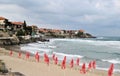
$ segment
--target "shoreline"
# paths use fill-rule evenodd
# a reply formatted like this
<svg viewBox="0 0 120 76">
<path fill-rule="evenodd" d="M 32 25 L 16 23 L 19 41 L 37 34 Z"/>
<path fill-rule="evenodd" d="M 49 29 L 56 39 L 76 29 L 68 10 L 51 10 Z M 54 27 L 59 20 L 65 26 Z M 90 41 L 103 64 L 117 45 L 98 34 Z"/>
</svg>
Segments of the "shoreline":
<svg viewBox="0 0 120 76">
<path fill-rule="evenodd" d="M 46 70 L 50 68 L 48 68 L 49 66 L 47 66 L 44 62 L 43 58 L 40 58 L 40 62 L 39 63 L 35 61 L 33 54 L 31 57 L 30 55 L 30 60 L 26 60 L 25 57 L 25 52 L 22 52 L 23 56 L 22 54 L 22 58 L 18 58 L 17 53 L 18 55 L 18 51 L 13 50 L 14 55 L 11 57 L 9 55 L 9 50 L 7 50 L 4 48 L 0 48 L 0 51 L 4 53 L 2 54 L 0 54 L 0 59 L 1 59 L 6 62 L 4 63 L 8 66 L 7 67 L 13 68 L 13 71 L 23 72 L 25 70 L 20 71 L 22 70 L 15 70 L 21 68 L 19 67 L 13 66 L 16 65 L 17 64 L 18 65 L 18 63 L 15 62 L 20 62 L 18 61 L 23 62 L 24 62 L 32 68 L 30 69 L 34 68 L 35 65 L 36 67 L 36 65 L 43 68 L 39 68 L 39 69 L 43 70 L 41 69 L 44 68 L 46 68 Z M 103 75 L 101 76 L 106 76 L 107 72 L 108 71 L 101 70 L 95 69 L 97 70 L 94 70 L 90 72 L 87 72 L 89 73 L 84 75 L 87 76 L 97 76 L 95 75 L 100 76 Z M 68 74 L 69 74 L 70 71 L 75 71 L 73 72 L 77 73 L 77 75 L 75 74 L 75 76 L 82 76 L 84 74 L 80 74 L 79 71 L 79 67 L 76 68 L 76 65 L 74 68 L 70 68 L 69 65 L 70 64 L 67 64 L 67 68 L 65 70 L 67 69 L 68 70 Z M 52 68 L 57 70 L 54 71 L 58 71 L 59 73 L 59 71 L 63 71 L 60 66 L 60 62 L 58 65 L 54 65 L 53 61 L 49 60 L 52 62 L 50 62 L 50 66 L 51 66 L 53 67 Z M 9 59 L 14 60 L 10 63 L 13 64 L 15 64 L 12 66 L 8 64 L 10 64 L 9 60 L 10 61 Z M 120 73 L 114 73 L 114 76 L 119 76 L 120 74 Z M 54 76 L 58 75 L 59 76 L 58 74 L 54 74 L 52 73 L 52 75 L 49 76 Z M 27 75 L 25 72 L 25 76 L 34 76 L 32 75 Z M 27 66 L 24 66 L 24 63 L 23 64 L 19 64 L 20 65 L 21 65 L 25 67 Z M 44 67 L 40 66 L 39 64 L 44 65 Z M 70 75 L 69 76 L 72 76 L 74 75 L 74 74 Z M 52 72 L 49 71 L 47 72 L 50 73 Z M 102 75 L 97 75 L 98 73 Z M 60 68 L 58 69 L 60 70 L 56 69 L 57 68 Z M 53 68 L 54 67 L 57 67 L 55 68 Z M 42 75 L 44 74 L 39 74 Z M 38 76 L 40 75 L 35 75 Z M 49 75 L 44 75 L 47 76 Z M 32 64 L 36 64 L 34 65 Z M 31 65 L 33 65 L 34 66 L 32 66 Z M 27 64 L 28 63 L 30 64 Z M 89 74 L 91 75 L 88 75 Z M 67 76 L 69 75 L 66 75 Z"/>
<path fill-rule="evenodd" d="M 3 44 L 2 48 L 5 48 L 7 50 L 11 50 L 17 53 L 20 52 L 25 55 L 27 51 L 26 50 L 22 50 L 20 49 L 20 45 L 10 45 L 4 46 Z M 107 68 L 96 67 L 97 70 L 107 71 L 109 69 Z M 28 51 L 30 54 L 30 56 L 34 57 L 35 54 L 31 53 Z M 115 73 L 120 73 L 120 71 L 116 71 L 114 70 Z M 67 64 L 68 65 L 69 65 L 68 61 Z M 40 57 L 43 58 L 43 56 Z M 51 60 L 53 59 L 51 58 L 50 58 Z M 61 62 L 60 60 L 59 62 Z M 81 66 L 82 66 L 82 65 L 81 64 Z"/>
</svg>

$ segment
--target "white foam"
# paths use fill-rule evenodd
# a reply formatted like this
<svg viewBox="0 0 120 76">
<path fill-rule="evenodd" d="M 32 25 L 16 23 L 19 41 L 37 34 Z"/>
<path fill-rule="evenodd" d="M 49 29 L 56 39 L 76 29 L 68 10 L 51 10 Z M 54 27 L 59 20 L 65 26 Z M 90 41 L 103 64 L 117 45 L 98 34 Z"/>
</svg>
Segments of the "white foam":
<svg viewBox="0 0 120 76">
<path fill-rule="evenodd" d="M 50 46 L 52 45 L 48 46 L 48 47 L 54 49 L 52 48 L 56 48 L 56 46 Z"/>
<path fill-rule="evenodd" d="M 105 61 L 116 64 L 120 64 L 120 60 L 118 59 L 102 59 L 102 61 Z"/>
<path fill-rule="evenodd" d="M 40 48 L 36 47 L 37 48 L 26 46 L 22 47 L 21 46 L 21 50 L 25 50 L 30 52 L 33 53 L 37 51 L 40 52 L 40 51 L 48 53 L 52 51 L 51 49 Z"/>
<path fill-rule="evenodd" d="M 55 52 L 53 52 L 54 54 L 60 58 L 61 61 L 64 57 L 65 56 L 67 57 L 67 61 L 68 60 L 72 58 L 82 58 L 84 56 L 77 55 L 67 54 Z"/>
<path fill-rule="evenodd" d="M 106 68 L 96 67 L 96 69 L 101 70 L 109 71 L 108 70 L 108 68 Z M 114 72 L 120 72 L 120 70 L 118 69 L 114 69 Z"/>
</svg>

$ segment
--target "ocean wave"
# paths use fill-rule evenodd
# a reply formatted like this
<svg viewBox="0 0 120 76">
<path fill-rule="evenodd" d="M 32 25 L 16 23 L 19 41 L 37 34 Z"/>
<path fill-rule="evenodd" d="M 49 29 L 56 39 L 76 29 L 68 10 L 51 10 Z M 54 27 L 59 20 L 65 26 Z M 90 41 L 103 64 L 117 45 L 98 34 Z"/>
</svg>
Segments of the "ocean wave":
<svg viewBox="0 0 120 76">
<path fill-rule="evenodd" d="M 120 49 L 120 41 L 107 41 L 94 39 L 53 39 L 51 40 L 52 42 L 57 41 L 62 41 L 66 42 L 64 41 L 71 42 L 76 42 L 82 44 L 92 45 L 99 46 L 104 46 L 112 48 L 116 48 Z"/>
<path fill-rule="evenodd" d="M 49 45 L 48 47 L 54 49 L 52 48 L 56 48 L 56 46 Z"/>
<path fill-rule="evenodd" d="M 67 58 L 67 60 L 69 60 L 73 58 L 73 59 L 76 58 L 83 58 L 83 56 L 79 55 L 66 54 L 64 53 L 53 52 L 53 54 L 54 54 L 60 58 L 61 61 L 64 57 L 65 55 Z"/>
<path fill-rule="evenodd" d="M 120 64 L 120 60 L 118 58 L 116 59 L 102 59 L 102 61 L 105 61 L 116 64 Z"/>
<path fill-rule="evenodd" d="M 96 67 L 96 69 L 101 70 L 109 71 L 108 70 L 108 68 L 106 68 Z M 114 69 L 114 72 L 120 72 L 120 70 L 118 69 Z"/>
<path fill-rule="evenodd" d="M 36 47 L 38 48 L 31 47 L 27 46 L 29 47 L 25 46 L 24 46 L 20 48 L 22 49 L 20 50 L 25 50 L 30 52 L 34 54 L 36 52 L 45 52 L 48 53 L 53 51 L 50 49 L 40 48 Z"/>
</svg>

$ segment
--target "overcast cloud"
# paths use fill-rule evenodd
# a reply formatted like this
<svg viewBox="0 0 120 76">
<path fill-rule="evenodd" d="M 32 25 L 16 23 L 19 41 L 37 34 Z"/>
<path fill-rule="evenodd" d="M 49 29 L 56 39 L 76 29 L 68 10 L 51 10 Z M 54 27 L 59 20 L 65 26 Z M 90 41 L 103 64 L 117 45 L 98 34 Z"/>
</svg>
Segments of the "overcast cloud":
<svg viewBox="0 0 120 76">
<path fill-rule="evenodd" d="M 54 28 L 61 29 L 74 29 L 72 30 L 79 29 L 83 29 L 87 32 L 94 34 L 92 35 L 105 36 L 120 36 L 120 0 L 0 0 L 0 16 L 6 17 L 7 18 L 11 21 L 22 21 L 26 20 L 28 25 L 32 25 L 32 24 L 36 25 L 40 27 Z"/>
</svg>

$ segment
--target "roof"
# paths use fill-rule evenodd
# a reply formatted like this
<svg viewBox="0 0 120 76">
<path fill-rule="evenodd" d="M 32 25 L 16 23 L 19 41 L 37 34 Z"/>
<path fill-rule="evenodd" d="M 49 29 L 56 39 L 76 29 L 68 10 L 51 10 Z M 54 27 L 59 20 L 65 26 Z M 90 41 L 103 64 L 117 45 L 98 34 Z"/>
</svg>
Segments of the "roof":
<svg viewBox="0 0 120 76">
<path fill-rule="evenodd" d="M 79 30 L 79 32 L 86 32 L 83 30 Z"/>
<path fill-rule="evenodd" d="M 46 33 L 48 32 L 48 30 L 44 28 L 40 28 L 39 31 Z"/>
<path fill-rule="evenodd" d="M 55 29 L 51 29 L 51 32 L 57 33 L 58 32 L 62 32 L 59 30 Z"/>
<path fill-rule="evenodd" d="M 1 17 L 0 16 L 0 20 L 5 20 L 7 18 Z"/>
<path fill-rule="evenodd" d="M 11 22 L 12 24 L 19 25 L 23 25 L 23 22 Z"/>
</svg>

